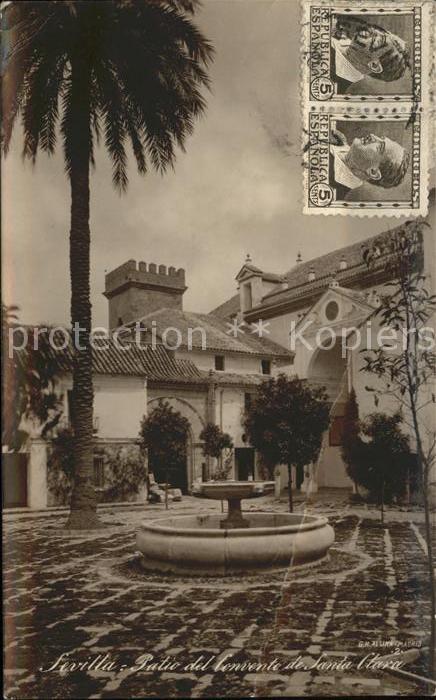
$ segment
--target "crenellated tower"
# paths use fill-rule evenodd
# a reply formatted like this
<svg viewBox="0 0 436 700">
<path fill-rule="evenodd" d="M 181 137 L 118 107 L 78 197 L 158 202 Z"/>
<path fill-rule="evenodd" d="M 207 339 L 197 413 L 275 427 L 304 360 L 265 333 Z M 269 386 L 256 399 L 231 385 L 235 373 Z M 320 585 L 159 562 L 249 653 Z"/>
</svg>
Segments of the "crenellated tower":
<svg viewBox="0 0 436 700">
<path fill-rule="evenodd" d="M 119 326 L 136 320 L 152 312 L 165 307 L 182 309 L 183 303 L 183 295 L 186 290 L 184 269 L 178 269 L 141 261 L 130 260 L 106 274 L 104 296 L 109 300 L 109 328 L 113 329 Z"/>
</svg>

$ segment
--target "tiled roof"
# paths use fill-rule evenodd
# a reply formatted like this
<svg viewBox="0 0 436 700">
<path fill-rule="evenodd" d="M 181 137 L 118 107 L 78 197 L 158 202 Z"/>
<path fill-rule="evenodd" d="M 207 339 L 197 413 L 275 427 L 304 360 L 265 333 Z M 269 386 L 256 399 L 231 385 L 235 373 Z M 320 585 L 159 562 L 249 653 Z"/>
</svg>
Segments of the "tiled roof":
<svg viewBox="0 0 436 700">
<path fill-rule="evenodd" d="M 261 382 L 270 378 L 270 375 L 266 375 L 255 373 L 250 374 L 246 373 L 236 373 L 212 371 L 213 370 L 208 371 L 202 370 L 201 373 L 207 379 L 211 380 L 215 383 L 222 385 L 254 386 L 258 386 Z"/>
<path fill-rule="evenodd" d="M 250 327 L 244 328 L 244 333 L 240 332 L 234 337 L 226 321 L 214 315 L 186 312 L 179 309 L 163 308 L 138 319 L 145 327 L 151 328 L 153 323 L 157 336 L 161 337 L 166 329 L 175 328 L 181 335 L 183 349 L 189 346 L 194 349 L 227 352 L 241 353 L 254 356 L 286 358 L 290 358 L 290 352 L 284 347 L 272 341 L 265 337 L 261 338 L 256 334 L 252 333 Z M 169 331 L 166 339 L 168 344 L 175 343 L 176 335 Z M 204 330 L 205 348 L 202 347 L 202 335 L 198 328 Z"/>
<path fill-rule="evenodd" d="M 379 239 L 382 233 L 372 237 L 329 253 L 304 263 L 300 263 L 292 268 L 286 275 L 288 288 L 277 293 L 271 292 L 263 298 L 261 308 L 275 305 L 281 303 L 293 301 L 301 297 L 324 290 L 334 276 L 342 287 L 348 287 L 356 278 L 362 280 L 369 272 L 362 256 L 364 247 Z M 310 282 L 308 278 L 309 271 L 314 271 L 315 279 Z M 341 260 L 345 260 L 346 268 L 341 270 L 340 265 Z M 383 267 L 382 259 L 378 265 Z M 384 235 L 392 234 L 391 230 Z"/>
<path fill-rule="evenodd" d="M 279 303 L 284 303 L 292 301 L 311 293 L 316 293 L 325 289 L 330 279 L 335 276 L 341 286 L 348 286 L 351 280 L 364 277 L 368 271 L 362 257 L 363 248 L 367 246 L 384 235 L 389 236 L 402 227 L 396 227 L 385 232 L 377 234 L 371 237 L 304 262 L 296 263 L 283 277 L 288 285 L 288 289 L 272 290 L 263 298 L 261 306 L 257 307 L 256 311 L 266 307 L 272 307 Z M 239 301 L 239 295 L 235 295 L 215 309 L 211 313 L 226 319 L 240 310 Z M 308 281 L 309 270 L 315 273 L 315 280 Z M 345 261 L 346 269 L 340 270 L 341 259 Z"/>
<path fill-rule="evenodd" d="M 201 380 L 202 376 L 197 368 L 191 361 L 175 359 L 169 351 L 162 345 L 141 345 L 131 342 L 128 346 L 120 347 L 112 340 L 99 340 L 95 339 L 92 356 L 94 373 L 108 375 L 126 375 L 143 377 L 153 381 L 166 380 L 188 382 L 192 380 Z M 48 343 L 43 335 L 38 336 L 46 358 L 56 363 L 59 372 L 70 372 L 72 368 L 73 356 L 73 346 L 71 341 L 65 349 L 61 349 L 65 336 L 63 332 L 57 330 L 54 335 L 54 343 Z M 26 350 L 17 353 L 17 358 L 21 364 L 26 362 Z"/>
<path fill-rule="evenodd" d="M 362 253 L 363 248 L 367 246 L 380 237 L 380 234 L 377 235 L 331 252 L 308 261 L 299 263 L 292 267 L 285 275 L 290 287 L 294 288 L 306 283 L 308 279 L 309 270 L 313 269 L 316 278 L 320 278 L 334 275 L 339 270 L 341 260 L 345 260 L 348 269 L 363 264 Z"/>
<path fill-rule="evenodd" d="M 217 307 L 210 312 L 210 315 L 213 315 L 223 319 L 229 319 L 238 313 L 240 309 L 240 297 L 239 292 L 232 297 L 228 300 Z"/>
<path fill-rule="evenodd" d="M 285 276 L 280 274 L 272 273 L 264 272 L 266 273 L 262 273 L 262 279 L 266 281 L 277 282 L 284 282 L 285 280 Z"/>
</svg>

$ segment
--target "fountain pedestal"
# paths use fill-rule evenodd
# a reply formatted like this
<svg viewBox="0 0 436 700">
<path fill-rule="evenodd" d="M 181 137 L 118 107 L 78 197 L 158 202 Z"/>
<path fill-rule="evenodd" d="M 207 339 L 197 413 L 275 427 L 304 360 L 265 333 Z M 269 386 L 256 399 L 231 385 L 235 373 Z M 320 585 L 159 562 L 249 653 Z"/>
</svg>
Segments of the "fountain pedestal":
<svg viewBox="0 0 436 700">
<path fill-rule="evenodd" d="M 220 521 L 220 529 L 229 529 L 244 528 L 249 527 L 249 522 L 243 518 L 241 508 L 241 498 L 228 498 L 228 513 L 227 518 Z"/>
<path fill-rule="evenodd" d="M 194 485 L 193 494 L 198 497 L 216 500 L 227 500 L 228 506 L 227 518 L 220 521 L 220 529 L 232 529 L 249 528 L 249 521 L 243 518 L 241 507 L 241 499 L 258 497 L 264 495 L 266 491 L 271 490 L 274 486 L 274 482 L 232 481 L 224 482 L 205 482 Z"/>
</svg>

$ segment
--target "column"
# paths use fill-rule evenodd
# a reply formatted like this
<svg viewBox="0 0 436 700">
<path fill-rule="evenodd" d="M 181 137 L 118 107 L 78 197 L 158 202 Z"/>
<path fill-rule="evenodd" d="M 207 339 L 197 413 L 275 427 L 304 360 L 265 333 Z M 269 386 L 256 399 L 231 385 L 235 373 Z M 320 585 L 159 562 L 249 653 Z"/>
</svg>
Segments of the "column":
<svg viewBox="0 0 436 700">
<path fill-rule="evenodd" d="M 311 463 L 310 465 L 306 465 L 304 469 L 305 474 L 303 482 L 301 486 L 301 491 L 309 495 L 318 491 L 317 473 L 317 469 L 315 464 Z"/>
<path fill-rule="evenodd" d="M 46 441 L 40 438 L 31 438 L 30 442 L 28 470 L 28 506 L 32 509 L 41 509 L 47 507 L 48 488 L 47 481 L 47 445 Z"/>
</svg>

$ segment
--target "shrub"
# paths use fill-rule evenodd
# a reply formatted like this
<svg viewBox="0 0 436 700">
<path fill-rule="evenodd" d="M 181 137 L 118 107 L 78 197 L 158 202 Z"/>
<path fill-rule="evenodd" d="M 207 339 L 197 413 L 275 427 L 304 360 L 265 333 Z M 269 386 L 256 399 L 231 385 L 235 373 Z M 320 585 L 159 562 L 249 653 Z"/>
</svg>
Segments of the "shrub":
<svg viewBox="0 0 436 700">
<path fill-rule="evenodd" d="M 130 500 L 134 495 L 138 493 L 141 486 L 146 482 L 147 472 L 144 456 L 138 445 L 130 444 L 124 445 L 105 445 L 97 449 L 95 453 L 103 457 L 105 480 L 101 496 L 102 502 L 113 502 L 126 500 Z"/>
<path fill-rule="evenodd" d="M 172 475 L 185 468 L 187 449 L 187 443 L 190 427 L 189 421 L 179 412 L 173 409 L 167 401 L 160 400 L 158 404 L 149 415 L 143 418 L 140 429 L 140 440 L 144 449 L 148 449 L 150 466 L 158 481 L 163 474 L 166 482 L 170 481 Z"/>
<path fill-rule="evenodd" d="M 72 491 L 73 471 L 74 471 L 73 456 L 74 436 L 71 428 L 64 428 L 59 430 L 57 434 L 52 440 L 48 451 L 47 470 L 47 480 L 50 499 L 54 501 L 54 505 L 69 505 Z"/>
<path fill-rule="evenodd" d="M 146 468 L 144 456 L 137 444 L 116 444 L 96 445 L 93 453 L 103 459 L 104 473 L 104 486 L 98 490 L 101 502 L 113 502 L 129 500 L 137 493 L 146 480 Z M 48 471 L 47 476 L 50 499 L 54 505 L 69 505 L 72 491 L 73 477 L 73 452 L 74 436 L 70 428 L 66 428 L 59 431 L 52 441 L 48 456 Z"/>
<path fill-rule="evenodd" d="M 360 434 L 359 410 L 354 389 L 352 389 L 348 397 L 345 407 L 342 440 L 341 454 L 346 466 L 346 470 L 349 477 L 355 483 L 357 491 L 358 478 L 357 480 L 358 458 L 361 441 Z"/>
<path fill-rule="evenodd" d="M 401 498 L 405 494 L 412 461 L 408 437 L 401 431 L 402 416 L 398 413 L 391 416 L 384 413 L 372 413 L 361 425 L 361 431 L 366 440 L 360 440 L 359 444 L 354 453 L 355 463 L 355 475 L 359 484 L 369 491 L 369 499 L 379 503 L 390 503 L 395 499 Z"/>
<path fill-rule="evenodd" d="M 212 423 L 208 423 L 202 431 L 199 436 L 203 443 L 203 452 L 205 456 L 210 456 L 220 461 L 211 475 L 211 479 L 215 481 L 226 480 L 232 468 L 233 462 L 233 442 L 231 437 L 228 433 L 224 433 L 218 426 Z"/>
</svg>

